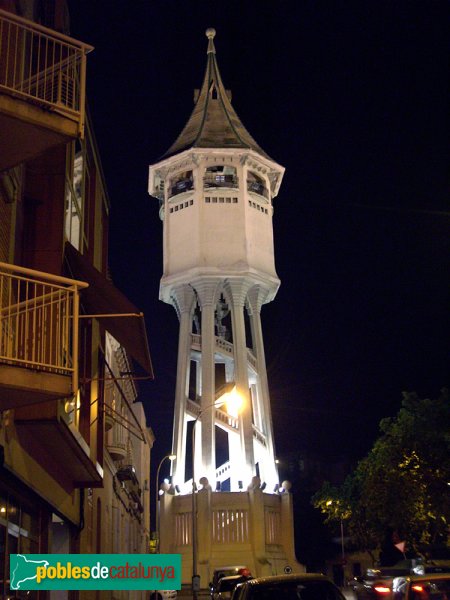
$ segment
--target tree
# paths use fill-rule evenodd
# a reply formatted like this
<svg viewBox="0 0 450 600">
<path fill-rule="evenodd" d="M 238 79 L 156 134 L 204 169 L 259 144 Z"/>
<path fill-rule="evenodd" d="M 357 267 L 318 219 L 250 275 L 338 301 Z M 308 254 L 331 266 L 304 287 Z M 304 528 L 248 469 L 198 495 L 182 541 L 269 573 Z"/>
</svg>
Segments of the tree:
<svg viewBox="0 0 450 600">
<path fill-rule="evenodd" d="M 402 405 L 396 417 L 383 419 L 380 423 L 381 434 L 367 456 L 359 462 L 354 472 L 348 476 L 342 486 L 334 488 L 327 483 L 312 498 L 313 505 L 325 514 L 327 524 L 345 519 L 347 532 L 359 549 L 368 551 L 372 556 L 375 549 L 380 548 L 385 540 L 387 531 L 395 532 L 398 540 L 406 541 L 407 547 L 417 553 L 424 544 L 448 543 L 450 516 L 449 490 L 450 474 L 450 407 L 448 390 L 444 389 L 436 400 L 420 399 L 416 393 L 403 393 Z"/>
</svg>

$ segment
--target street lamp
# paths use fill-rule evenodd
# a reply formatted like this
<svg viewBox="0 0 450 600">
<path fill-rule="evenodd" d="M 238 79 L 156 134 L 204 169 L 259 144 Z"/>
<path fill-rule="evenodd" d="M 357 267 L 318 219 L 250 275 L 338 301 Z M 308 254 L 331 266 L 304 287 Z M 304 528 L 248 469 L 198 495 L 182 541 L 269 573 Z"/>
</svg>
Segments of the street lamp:
<svg viewBox="0 0 450 600">
<path fill-rule="evenodd" d="M 156 476 L 156 483 L 155 488 L 156 496 L 155 500 L 156 500 L 155 508 L 156 514 L 156 553 L 159 553 L 160 542 L 159 525 L 159 476 L 162 465 L 166 459 L 172 461 L 176 459 L 176 454 L 166 454 L 161 460 L 158 466 Z"/>
<path fill-rule="evenodd" d="M 213 403 L 201 409 L 197 415 L 193 423 L 192 434 L 192 544 L 193 552 L 192 575 L 192 586 L 193 600 L 197 600 L 198 594 L 200 590 L 200 576 L 197 572 L 197 514 L 195 486 L 195 427 L 198 420 L 201 416 L 203 411 L 212 407 L 216 407 L 225 404 L 227 405 L 227 413 L 233 416 L 237 416 L 242 405 L 243 399 L 238 393 L 234 384 L 232 390 L 224 393 Z"/>
</svg>

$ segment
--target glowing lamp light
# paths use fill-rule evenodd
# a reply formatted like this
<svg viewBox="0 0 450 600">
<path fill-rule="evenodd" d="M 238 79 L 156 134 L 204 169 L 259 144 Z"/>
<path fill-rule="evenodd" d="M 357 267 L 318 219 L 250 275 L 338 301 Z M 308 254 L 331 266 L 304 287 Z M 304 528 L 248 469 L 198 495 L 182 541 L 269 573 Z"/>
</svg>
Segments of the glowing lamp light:
<svg viewBox="0 0 450 600">
<path fill-rule="evenodd" d="M 386 594 L 391 592 L 391 590 L 389 587 L 380 585 L 376 585 L 378 586 L 374 586 L 375 591 L 378 593 L 382 594 Z"/>
<path fill-rule="evenodd" d="M 237 391 L 235 385 L 232 390 L 228 393 L 224 395 L 224 399 L 226 406 L 228 414 L 234 417 L 238 416 L 243 403 L 243 399 L 241 395 Z"/>
<path fill-rule="evenodd" d="M 2 506 L 0 509 L 0 513 L 6 513 L 6 507 Z"/>
<path fill-rule="evenodd" d="M 412 589 L 417 592 L 424 592 L 424 587 L 422 585 L 418 585 L 412 585 Z"/>
</svg>

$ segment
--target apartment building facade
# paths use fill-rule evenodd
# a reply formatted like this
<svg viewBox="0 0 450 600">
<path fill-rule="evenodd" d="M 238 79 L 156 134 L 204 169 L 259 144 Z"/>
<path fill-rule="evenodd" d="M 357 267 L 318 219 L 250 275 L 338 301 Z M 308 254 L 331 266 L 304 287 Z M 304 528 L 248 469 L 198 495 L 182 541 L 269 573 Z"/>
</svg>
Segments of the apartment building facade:
<svg viewBox="0 0 450 600">
<path fill-rule="evenodd" d="M 67 5 L 63 0 L 41 2 L 0 0 L 0 598 L 97 598 L 98 592 L 11 592 L 9 577 L 9 555 L 15 553 L 148 553 L 149 544 L 150 453 L 154 438 L 139 398 L 134 376 L 136 364 L 142 377 L 153 377 L 143 315 L 113 284 L 108 277 L 108 237 L 109 201 L 93 130 L 85 109 L 86 65 L 91 46 L 69 37 Z M 101 597 L 126 599 L 145 597 L 141 592 L 101 592 Z"/>
</svg>

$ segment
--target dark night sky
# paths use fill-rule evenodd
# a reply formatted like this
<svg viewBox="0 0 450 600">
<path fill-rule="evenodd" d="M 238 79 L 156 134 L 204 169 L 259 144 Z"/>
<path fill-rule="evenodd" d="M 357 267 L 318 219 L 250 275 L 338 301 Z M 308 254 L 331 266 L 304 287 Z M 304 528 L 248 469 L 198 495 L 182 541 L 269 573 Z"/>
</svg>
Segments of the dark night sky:
<svg viewBox="0 0 450 600">
<path fill-rule="evenodd" d="M 299 449 L 335 452 L 361 459 L 375 439 L 380 418 L 397 413 L 403 390 L 415 390 L 423 396 L 434 396 L 448 383 L 450 339 L 449 304 L 450 243 L 448 121 L 450 4 L 446 1 L 333 1 L 109 0 L 73 0 L 70 5 L 72 36 L 96 46 L 88 61 L 88 98 L 111 201 L 111 272 L 115 283 L 145 313 L 156 381 L 139 385 L 156 438 L 155 455 L 158 459 L 170 450 L 178 323 L 174 309 L 158 301 L 159 280 L 162 273 L 162 229 L 156 201 L 147 195 L 148 165 L 157 161 L 178 135 L 192 110 L 193 89 L 201 86 L 206 62 L 206 27 L 216 27 L 217 58 L 225 86 L 233 91 L 233 105 L 245 126 L 268 154 L 287 169 L 279 196 L 275 199 L 274 230 L 277 271 L 282 283 L 275 301 L 263 308 L 262 315 L 278 455 Z"/>
</svg>

